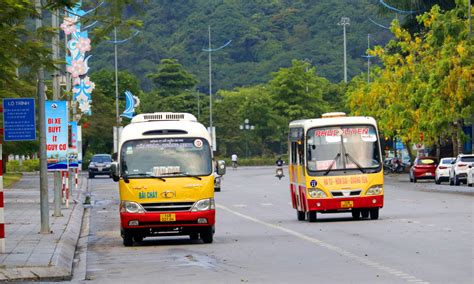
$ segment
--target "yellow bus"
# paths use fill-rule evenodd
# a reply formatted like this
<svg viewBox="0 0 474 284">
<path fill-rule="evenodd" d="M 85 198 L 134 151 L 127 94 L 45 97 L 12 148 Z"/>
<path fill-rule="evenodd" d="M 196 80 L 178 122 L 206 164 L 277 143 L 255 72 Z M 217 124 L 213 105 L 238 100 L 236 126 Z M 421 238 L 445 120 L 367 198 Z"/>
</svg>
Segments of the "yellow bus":
<svg viewBox="0 0 474 284">
<path fill-rule="evenodd" d="M 299 120 L 289 122 L 289 166 L 291 199 L 293 208 L 297 210 L 297 219 L 301 221 L 306 219 L 310 222 L 316 222 L 318 213 L 327 213 L 350 212 L 354 219 L 366 218 L 379 219 L 379 209 L 383 207 L 384 199 L 384 186 L 383 163 L 376 120 L 371 117 L 348 117 L 344 112 L 322 114 L 322 118 Z"/>
<path fill-rule="evenodd" d="M 186 113 L 151 113 L 136 115 L 129 125 L 125 126 L 121 134 L 117 162 L 112 163 L 112 178 L 119 183 L 120 201 L 121 234 L 124 246 L 130 246 L 146 237 L 155 236 L 164 236 L 187 235 L 192 239 L 201 239 L 205 243 L 212 243 L 215 229 L 214 168 L 210 136 L 204 126 L 198 122 L 193 115 Z M 217 175 L 225 174 L 225 162 L 220 160 L 217 164 Z"/>
</svg>

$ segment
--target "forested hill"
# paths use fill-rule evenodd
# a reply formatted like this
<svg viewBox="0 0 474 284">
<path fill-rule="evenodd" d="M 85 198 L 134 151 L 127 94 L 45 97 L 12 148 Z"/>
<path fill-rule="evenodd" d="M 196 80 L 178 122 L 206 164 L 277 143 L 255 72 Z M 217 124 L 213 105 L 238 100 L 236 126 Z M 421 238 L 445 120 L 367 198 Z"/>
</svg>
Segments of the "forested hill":
<svg viewBox="0 0 474 284">
<path fill-rule="evenodd" d="M 175 58 L 198 79 L 198 88 L 205 93 L 208 89 L 208 53 L 202 50 L 208 48 L 208 25 L 211 25 L 211 36 L 212 48 L 216 48 L 232 40 L 229 46 L 212 53 L 213 90 L 228 89 L 238 86 L 244 86 L 269 81 L 271 74 L 281 67 L 289 67 L 292 59 L 308 59 L 317 69 L 317 74 L 335 82 L 343 80 L 343 29 L 338 23 L 343 16 L 350 17 L 350 24 L 347 28 L 348 79 L 367 70 L 366 60 L 362 57 L 367 49 L 367 33 L 371 35 L 371 44 L 385 44 L 390 37 L 389 31 L 372 23 L 369 18 L 389 27 L 391 15 L 381 16 L 378 0 L 256 0 L 249 1 L 227 0 L 150 0 L 144 9 L 144 14 L 139 16 L 144 24 L 140 34 L 131 41 L 119 46 L 119 69 L 129 71 L 139 77 L 145 90 L 152 89 L 151 81 L 145 76 L 154 72 L 159 61 L 164 58 Z M 94 47 L 93 54 L 90 64 L 92 71 L 113 67 L 113 45 L 104 42 Z"/>
</svg>

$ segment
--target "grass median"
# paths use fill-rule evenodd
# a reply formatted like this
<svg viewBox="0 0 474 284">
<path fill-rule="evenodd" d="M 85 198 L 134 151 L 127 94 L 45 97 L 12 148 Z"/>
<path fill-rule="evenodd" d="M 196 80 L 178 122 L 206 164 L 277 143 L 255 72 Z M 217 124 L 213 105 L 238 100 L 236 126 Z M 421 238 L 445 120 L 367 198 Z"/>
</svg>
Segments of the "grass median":
<svg viewBox="0 0 474 284">
<path fill-rule="evenodd" d="M 21 179 L 22 175 L 21 173 L 5 173 L 3 176 L 3 186 L 4 188 L 8 188 L 10 186 Z"/>
</svg>

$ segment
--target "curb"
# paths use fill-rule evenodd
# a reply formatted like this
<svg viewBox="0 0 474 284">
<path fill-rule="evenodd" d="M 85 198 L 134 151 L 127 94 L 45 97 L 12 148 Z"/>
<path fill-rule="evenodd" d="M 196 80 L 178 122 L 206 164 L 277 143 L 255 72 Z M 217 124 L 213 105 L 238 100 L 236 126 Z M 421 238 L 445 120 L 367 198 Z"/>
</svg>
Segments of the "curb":
<svg viewBox="0 0 474 284">
<path fill-rule="evenodd" d="M 0 275 L 0 281 L 9 281 L 13 282 L 28 281 L 53 281 L 70 280 L 72 277 L 72 271 L 75 252 L 81 230 L 84 211 L 83 203 L 85 199 L 88 184 L 85 176 L 82 176 L 80 189 L 78 191 L 77 198 L 74 202 L 74 208 L 73 208 L 67 225 L 64 231 L 58 240 L 58 244 L 56 249 L 52 256 L 52 259 L 49 266 L 33 267 L 10 268 L 4 269 Z"/>
</svg>

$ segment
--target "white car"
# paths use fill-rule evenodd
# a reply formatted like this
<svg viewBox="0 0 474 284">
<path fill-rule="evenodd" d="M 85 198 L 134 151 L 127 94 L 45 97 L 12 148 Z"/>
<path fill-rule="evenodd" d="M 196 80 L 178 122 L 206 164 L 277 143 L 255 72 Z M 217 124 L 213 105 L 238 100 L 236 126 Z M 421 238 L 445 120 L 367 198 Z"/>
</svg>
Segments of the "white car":
<svg viewBox="0 0 474 284">
<path fill-rule="evenodd" d="M 469 168 L 467 178 L 467 185 L 470 187 L 472 187 L 474 183 L 474 165 L 473 165 L 469 166 Z"/>
<path fill-rule="evenodd" d="M 450 174 L 449 179 L 450 185 L 460 185 L 461 181 L 463 183 L 467 183 L 467 176 L 469 168 L 470 165 L 474 165 L 474 154 L 459 154 L 456 158 L 452 163 L 452 167 L 450 171 Z"/>
<path fill-rule="evenodd" d="M 456 159 L 453 157 L 448 157 L 446 158 L 442 158 L 439 163 L 435 171 L 435 184 L 439 184 L 443 181 L 449 181 L 449 175 L 452 165 L 451 163 Z"/>
</svg>

